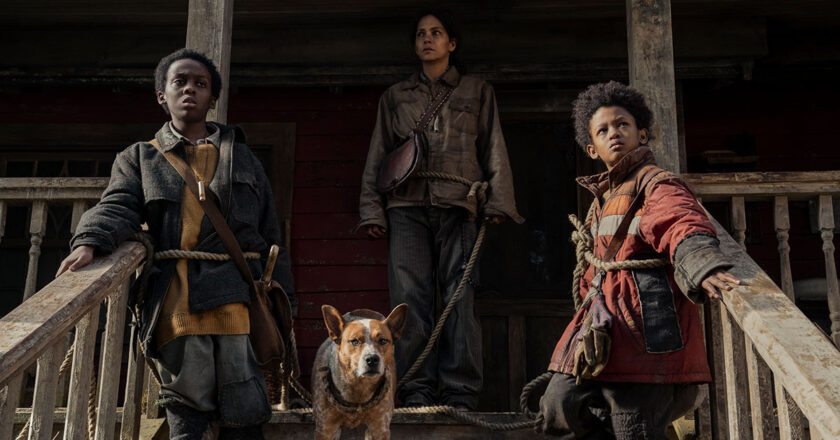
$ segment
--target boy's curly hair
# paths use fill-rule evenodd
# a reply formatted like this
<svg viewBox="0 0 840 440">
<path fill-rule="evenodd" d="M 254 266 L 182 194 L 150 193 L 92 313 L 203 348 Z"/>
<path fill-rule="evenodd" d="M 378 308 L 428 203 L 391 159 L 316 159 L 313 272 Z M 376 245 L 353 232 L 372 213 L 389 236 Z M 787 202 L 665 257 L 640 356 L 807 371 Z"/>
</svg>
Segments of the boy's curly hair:
<svg viewBox="0 0 840 440">
<path fill-rule="evenodd" d="M 173 63 L 182 59 L 192 59 L 204 65 L 207 69 L 210 75 L 211 79 L 210 83 L 212 96 L 217 99 L 219 98 L 222 86 L 222 78 L 215 64 L 207 57 L 202 53 L 186 48 L 182 48 L 162 58 L 159 62 L 154 72 L 155 84 L 155 92 L 163 92 L 165 89 L 168 70 Z M 164 111 L 169 114 L 168 107 L 164 104 L 162 104 Z"/>
<path fill-rule="evenodd" d="M 573 103 L 573 109 L 572 116 L 574 120 L 576 142 L 585 150 L 587 145 L 593 142 L 590 133 L 590 121 L 595 112 L 602 107 L 618 106 L 627 110 L 634 118 L 639 129 L 647 129 L 649 140 L 651 137 L 650 128 L 653 118 L 651 110 L 647 105 L 643 94 L 631 87 L 615 81 L 604 83 L 593 84 L 579 94 L 577 98 Z"/>
</svg>

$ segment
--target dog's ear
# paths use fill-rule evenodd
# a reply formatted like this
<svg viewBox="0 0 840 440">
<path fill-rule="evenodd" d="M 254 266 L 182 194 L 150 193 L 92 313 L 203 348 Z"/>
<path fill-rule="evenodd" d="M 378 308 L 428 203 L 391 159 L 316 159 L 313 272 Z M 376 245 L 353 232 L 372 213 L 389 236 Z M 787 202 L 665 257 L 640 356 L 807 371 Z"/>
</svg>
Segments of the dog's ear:
<svg viewBox="0 0 840 440">
<path fill-rule="evenodd" d="M 329 336 L 336 344 L 340 343 L 341 334 L 344 326 L 344 321 L 337 309 L 329 305 L 322 305 L 321 309 Z"/>
<path fill-rule="evenodd" d="M 389 329 L 394 340 L 400 339 L 400 337 L 406 321 L 407 304 L 403 303 L 395 307 L 386 319 L 385 322 Z"/>
</svg>

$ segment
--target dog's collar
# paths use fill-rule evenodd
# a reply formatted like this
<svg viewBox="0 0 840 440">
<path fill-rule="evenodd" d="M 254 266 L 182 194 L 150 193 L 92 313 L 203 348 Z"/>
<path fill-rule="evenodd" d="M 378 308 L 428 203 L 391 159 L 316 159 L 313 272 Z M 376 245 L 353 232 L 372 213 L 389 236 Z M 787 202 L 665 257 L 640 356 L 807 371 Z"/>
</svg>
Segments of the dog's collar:
<svg viewBox="0 0 840 440">
<path fill-rule="evenodd" d="M 329 400 L 339 411 L 350 414 L 354 414 L 366 411 L 376 406 L 383 400 L 387 393 L 389 388 L 389 384 L 387 371 L 383 374 L 374 394 L 368 401 L 361 403 L 355 403 L 347 401 L 342 397 L 333 380 L 331 370 L 327 367 L 321 367 L 326 373 L 323 380 L 326 390 L 326 394 Z"/>
</svg>

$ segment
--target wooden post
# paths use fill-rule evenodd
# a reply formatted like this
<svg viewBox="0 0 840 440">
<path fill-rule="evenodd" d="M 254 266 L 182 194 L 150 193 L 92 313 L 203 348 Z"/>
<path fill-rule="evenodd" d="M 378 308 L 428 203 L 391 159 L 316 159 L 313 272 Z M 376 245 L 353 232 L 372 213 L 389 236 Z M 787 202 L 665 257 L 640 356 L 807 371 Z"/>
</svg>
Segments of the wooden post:
<svg viewBox="0 0 840 440">
<path fill-rule="evenodd" d="M 835 345 L 840 347 L 840 288 L 838 288 L 837 270 L 835 260 L 835 247 L 833 243 L 834 235 L 834 222 L 832 200 L 831 195 L 819 195 L 819 226 L 823 243 L 822 249 L 824 253 L 826 273 L 827 298 L 830 313 L 829 314 L 831 322 L 831 337 Z"/>
<path fill-rule="evenodd" d="M 35 388 L 33 394 L 33 399 L 31 421 L 28 440 L 50 440 L 52 436 L 53 421 L 55 405 L 56 390 L 59 367 L 62 361 L 64 352 L 64 341 L 62 337 L 37 360 L 37 370 Z"/>
<path fill-rule="evenodd" d="M 99 375 L 99 389 L 97 405 L 97 414 L 95 440 L 109 440 L 114 437 L 115 415 L 120 377 L 120 367 L 122 352 L 125 315 L 125 311 L 129 287 L 127 279 L 108 297 L 107 318 L 105 331 L 102 341 L 102 354 L 100 358 Z"/>
<path fill-rule="evenodd" d="M 75 344 L 70 377 L 70 385 L 68 396 L 67 412 L 65 421 L 64 440 L 69 440 L 81 438 L 85 438 L 88 432 L 87 418 L 88 396 L 94 362 L 94 356 L 99 317 L 100 306 L 98 302 L 76 325 Z"/>
<path fill-rule="evenodd" d="M 29 261 L 23 299 L 24 301 L 36 292 L 39 257 L 41 253 L 41 243 L 46 230 L 47 218 L 47 205 L 45 200 L 37 200 L 32 203 L 30 224 L 31 244 L 29 252 Z"/>
<path fill-rule="evenodd" d="M 778 250 L 780 258 L 781 284 L 782 291 L 786 294 L 791 301 L 795 303 L 795 293 L 793 287 L 792 272 L 790 262 L 790 246 L 788 242 L 790 225 L 788 207 L 788 198 L 785 196 L 776 196 L 774 199 L 774 224 L 777 236 L 778 246 Z"/>
<path fill-rule="evenodd" d="M 679 158 L 685 154 L 679 147 L 672 35 L 670 0 L 626 0 L 628 42 L 629 76 L 630 84 L 645 95 L 647 102 L 653 113 L 652 139 L 650 143 L 659 166 L 667 170 L 677 173 L 686 171 L 680 166 L 686 162 Z"/>
<path fill-rule="evenodd" d="M 233 14 L 233 0 L 190 0 L 187 30 L 186 47 L 201 52 L 212 60 L 218 68 L 222 78 L 222 89 L 215 110 L 210 110 L 206 119 L 226 124 L 227 118 L 228 84 L 230 65 L 230 56 Z"/>
</svg>

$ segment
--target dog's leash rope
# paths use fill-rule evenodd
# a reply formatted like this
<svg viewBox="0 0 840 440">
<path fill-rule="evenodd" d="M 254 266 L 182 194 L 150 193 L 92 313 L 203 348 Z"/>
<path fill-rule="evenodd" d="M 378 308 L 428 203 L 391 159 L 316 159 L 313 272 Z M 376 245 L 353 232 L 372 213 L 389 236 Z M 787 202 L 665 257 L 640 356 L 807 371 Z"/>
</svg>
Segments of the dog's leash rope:
<svg viewBox="0 0 840 440">
<path fill-rule="evenodd" d="M 464 288 L 470 278 L 478 258 L 479 252 L 483 243 L 486 231 L 486 222 L 482 221 L 478 234 L 469 259 L 455 292 L 442 313 L 424 349 L 409 369 L 399 381 L 396 388 L 400 388 L 407 383 L 420 367 L 432 351 L 442 332 L 444 324 L 456 305 L 463 295 Z M 470 186 L 470 190 L 467 196 L 468 200 L 477 202 L 480 209 L 486 200 L 486 191 L 488 186 L 486 182 L 472 182 L 462 177 L 438 172 L 424 171 L 417 174 L 417 178 L 434 178 L 448 180 Z"/>
</svg>

